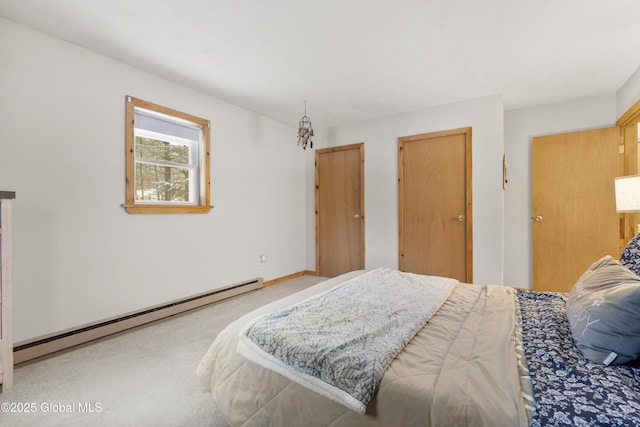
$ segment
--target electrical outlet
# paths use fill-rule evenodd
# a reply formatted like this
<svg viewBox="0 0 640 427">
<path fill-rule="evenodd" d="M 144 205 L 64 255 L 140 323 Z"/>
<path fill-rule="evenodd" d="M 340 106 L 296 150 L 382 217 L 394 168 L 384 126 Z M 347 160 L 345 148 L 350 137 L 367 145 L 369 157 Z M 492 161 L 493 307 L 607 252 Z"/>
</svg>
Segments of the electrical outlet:
<svg viewBox="0 0 640 427">
<path fill-rule="evenodd" d="M 260 265 L 264 265 L 266 262 L 266 256 L 264 255 L 260 255 L 259 258 L 259 263 Z"/>
</svg>

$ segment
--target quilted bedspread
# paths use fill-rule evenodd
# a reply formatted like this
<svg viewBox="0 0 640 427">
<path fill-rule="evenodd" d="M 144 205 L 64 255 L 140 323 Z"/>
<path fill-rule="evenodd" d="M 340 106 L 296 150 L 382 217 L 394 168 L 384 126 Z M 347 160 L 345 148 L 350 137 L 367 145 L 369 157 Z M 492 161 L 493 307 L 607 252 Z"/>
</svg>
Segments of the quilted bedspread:
<svg viewBox="0 0 640 427">
<path fill-rule="evenodd" d="M 359 413 L 364 413 L 378 386 L 389 364 L 444 303 L 458 282 L 454 279 L 405 273 L 389 269 L 377 269 L 360 275 L 337 286 L 329 291 L 282 310 L 260 317 L 251 323 L 241 332 L 238 350 L 240 354 L 257 363 L 307 387 Z"/>
<path fill-rule="evenodd" d="M 334 427 L 445 426 L 489 427 L 502 426 L 529 426 L 530 412 L 527 402 L 532 401 L 525 388 L 530 384 L 527 373 L 522 371 L 514 348 L 518 346 L 514 325 L 516 309 L 515 290 L 503 286 L 457 284 L 441 307 L 389 364 L 379 385 L 363 415 L 280 374 L 248 360 L 238 354 L 237 349 L 240 333 L 253 319 L 290 307 L 362 274 L 353 272 L 326 281 L 255 310 L 232 323 L 220 333 L 202 359 L 197 370 L 200 379 L 230 426 L 255 427 L 278 426 Z"/>
</svg>

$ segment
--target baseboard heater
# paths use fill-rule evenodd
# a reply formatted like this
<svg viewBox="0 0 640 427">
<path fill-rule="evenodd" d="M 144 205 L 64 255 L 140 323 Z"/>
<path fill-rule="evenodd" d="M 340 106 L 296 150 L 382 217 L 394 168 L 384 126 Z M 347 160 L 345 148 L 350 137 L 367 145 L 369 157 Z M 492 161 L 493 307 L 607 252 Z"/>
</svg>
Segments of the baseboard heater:
<svg viewBox="0 0 640 427">
<path fill-rule="evenodd" d="M 263 278 L 260 277 L 226 287 L 206 292 L 133 312 L 67 330 L 61 331 L 14 344 L 14 363 L 16 364 L 24 362 L 110 335 L 152 322 L 179 314 L 235 296 L 258 289 L 263 287 Z"/>
</svg>

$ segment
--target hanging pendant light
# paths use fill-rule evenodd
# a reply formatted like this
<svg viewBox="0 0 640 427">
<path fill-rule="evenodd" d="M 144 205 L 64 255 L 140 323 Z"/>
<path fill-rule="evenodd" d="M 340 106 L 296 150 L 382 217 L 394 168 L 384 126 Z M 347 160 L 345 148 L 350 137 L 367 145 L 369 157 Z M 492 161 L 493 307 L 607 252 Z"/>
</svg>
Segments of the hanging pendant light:
<svg viewBox="0 0 640 427">
<path fill-rule="evenodd" d="M 312 126 L 311 120 L 306 114 L 306 100 L 305 102 L 305 112 L 304 116 L 300 119 L 299 124 L 298 137 L 297 144 L 302 146 L 305 150 L 308 144 L 310 148 L 313 148 L 313 142 L 311 138 L 314 134 Z"/>
</svg>

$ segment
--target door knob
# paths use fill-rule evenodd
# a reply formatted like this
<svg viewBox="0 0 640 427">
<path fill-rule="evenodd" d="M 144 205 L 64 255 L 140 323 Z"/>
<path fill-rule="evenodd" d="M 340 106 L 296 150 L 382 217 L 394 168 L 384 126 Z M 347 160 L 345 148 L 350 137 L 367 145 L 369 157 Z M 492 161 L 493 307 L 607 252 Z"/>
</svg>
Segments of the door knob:
<svg viewBox="0 0 640 427">
<path fill-rule="evenodd" d="M 539 222 L 543 220 L 543 217 L 541 215 L 537 215 L 537 216 L 530 218 L 533 220 L 537 222 Z"/>
<path fill-rule="evenodd" d="M 456 216 L 458 217 L 456 218 L 458 222 L 463 222 L 465 218 L 463 215 L 458 215 L 460 216 Z"/>
<path fill-rule="evenodd" d="M 355 219 L 360 219 L 361 215 L 360 217 L 360 214 L 356 214 L 352 217 Z"/>
</svg>

